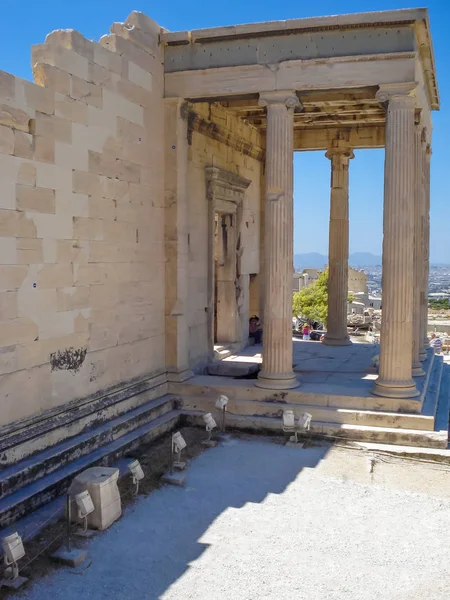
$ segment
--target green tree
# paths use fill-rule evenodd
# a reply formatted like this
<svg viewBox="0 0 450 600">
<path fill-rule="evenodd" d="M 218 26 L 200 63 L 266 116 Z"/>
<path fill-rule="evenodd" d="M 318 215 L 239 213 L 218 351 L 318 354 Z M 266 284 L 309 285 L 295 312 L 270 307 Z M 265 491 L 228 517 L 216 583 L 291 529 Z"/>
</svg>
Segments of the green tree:
<svg viewBox="0 0 450 600">
<path fill-rule="evenodd" d="M 317 321 L 326 325 L 328 310 L 328 268 L 321 273 L 316 281 L 311 286 L 304 288 L 300 291 L 293 294 L 293 316 L 297 317 L 301 316 L 311 321 Z"/>
<path fill-rule="evenodd" d="M 304 288 L 299 292 L 293 293 L 293 316 L 306 318 L 311 321 L 317 321 L 326 325 L 328 314 L 328 279 L 329 273 L 327 269 L 320 273 L 318 279 L 311 286 Z M 354 299 L 353 293 L 349 293 L 347 302 L 351 303 Z"/>
<path fill-rule="evenodd" d="M 429 299 L 429 307 L 433 309 L 450 309 L 450 302 L 448 298 L 442 298 L 440 299 Z"/>
</svg>

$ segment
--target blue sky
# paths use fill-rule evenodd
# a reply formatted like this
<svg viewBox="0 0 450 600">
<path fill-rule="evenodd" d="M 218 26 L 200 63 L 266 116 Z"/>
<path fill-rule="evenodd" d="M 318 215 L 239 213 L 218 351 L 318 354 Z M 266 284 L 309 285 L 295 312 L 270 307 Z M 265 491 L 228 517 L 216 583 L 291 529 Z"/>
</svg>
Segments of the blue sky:
<svg viewBox="0 0 450 600">
<path fill-rule="evenodd" d="M 32 0 L 2 0 L 2 34 L 0 38 L 0 69 L 30 79 L 30 45 L 44 42 L 46 34 L 54 29 L 74 28 L 90 39 L 97 40 L 108 31 L 112 21 L 123 21 L 132 10 L 143 11 L 169 30 L 181 30 L 241 23 L 337 14 L 343 12 L 347 13 L 429 6 L 430 16 L 442 110 L 433 114 L 434 127 L 431 184 L 431 261 L 450 263 L 450 245 L 448 240 L 450 221 L 450 203 L 448 199 L 448 181 L 445 174 L 449 168 L 448 146 L 447 137 L 450 132 L 450 114 L 448 106 L 450 87 L 448 60 L 448 24 L 450 17 L 450 3 L 445 0 L 430 0 L 426 3 L 412 1 L 348 0 L 344 3 L 328 0 L 318 3 L 312 2 L 282 3 L 266 0 L 229 0 L 223 2 L 172 0 L 168 2 L 152 2 L 145 0 L 81 0 L 66 3 L 60 0 L 46 0 L 39 2 Z M 329 207 L 329 162 L 321 152 L 295 154 L 295 252 L 327 252 Z M 357 151 L 350 167 L 350 251 L 365 251 L 381 254 L 382 238 L 383 164 L 384 152 L 380 150 Z"/>
</svg>

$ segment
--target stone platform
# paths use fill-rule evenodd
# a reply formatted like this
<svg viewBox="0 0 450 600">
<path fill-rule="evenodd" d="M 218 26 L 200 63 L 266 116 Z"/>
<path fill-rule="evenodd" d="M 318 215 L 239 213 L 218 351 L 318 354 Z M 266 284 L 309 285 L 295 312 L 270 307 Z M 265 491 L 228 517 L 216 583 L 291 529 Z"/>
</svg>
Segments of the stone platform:
<svg viewBox="0 0 450 600">
<path fill-rule="evenodd" d="M 425 377 L 416 378 L 416 384 L 420 392 L 419 397 L 411 400 L 381 398 L 370 393 L 377 374 L 371 360 L 378 352 L 378 345 L 358 343 L 342 347 L 325 346 L 318 342 L 306 342 L 294 339 L 294 369 L 299 379 L 299 388 L 287 391 L 271 391 L 256 387 L 252 379 L 237 379 L 230 377 L 199 375 L 181 384 L 171 384 L 170 391 L 179 394 L 182 400 L 184 413 L 194 422 L 200 419 L 203 412 L 215 412 L 214 403 L 218 394 L 226 394 L 229 398 L 227 422 L 234 427 L 244 429 L 281 431 L 281 416 L 284 409 L 292 409 L 298 418 L 305 410 L 313 415 L 312 429 L 314 433 L 367 441 L 418 446 L 448 448 L 448 412 L 450 380 L 442 384 L 444 365 L 442 357 L 435 356 L 431 350 L 424 364 Z M 236 355 L 229 356 L 225 361 L 236 365 L 261 363 L 262 346 L 253 346 Z"/>
</svg>

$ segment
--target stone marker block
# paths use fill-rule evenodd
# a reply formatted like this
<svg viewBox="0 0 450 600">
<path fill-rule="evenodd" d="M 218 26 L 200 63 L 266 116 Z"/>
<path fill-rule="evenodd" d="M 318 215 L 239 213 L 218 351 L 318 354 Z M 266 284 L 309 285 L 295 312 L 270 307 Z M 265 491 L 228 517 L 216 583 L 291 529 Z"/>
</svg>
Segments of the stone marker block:
<svg viewBox="0 0 450 600">
<path fill-rule="evenodd" d="M 73 481 L 70 487 L 69 492 L 72 496 L 86 490 L 88 491 L 92 499 L 95 509 L 87 518 L 88 526 L 94 529 L 103 530 L 107 528 L 122 515 L 120 494 L 117 484 L 119 474 L 119 470 L 115 468 L 99 467 L 93 467 L 78 475 Z"/>
<path fill-rule="evenodd" d="M 75 549 L 71 549 L 69 552 L 66 547 L 62 546 L 50 557 L 61 563 L 71 567 L 76 567 L 80 565 L 86 559 L 87 553 L 86 551 Z"/>
<path fill-rule="evenodd" d="M 161 478 L 162 482 L 170 485 L 174 485 L 182 487 L 185 485 L 185 474 L 183 473 L 174 471 L 172 474 L 168 473 L 164 474 Z"/>
<path fill-rule="evenodd" d="M 19 576 L 14 579 L 6 579 L 0 580 L 0 588 L 3 587 L 10 589 L 18 589 L 29 580 L 25 577 Z"/>
</svg>

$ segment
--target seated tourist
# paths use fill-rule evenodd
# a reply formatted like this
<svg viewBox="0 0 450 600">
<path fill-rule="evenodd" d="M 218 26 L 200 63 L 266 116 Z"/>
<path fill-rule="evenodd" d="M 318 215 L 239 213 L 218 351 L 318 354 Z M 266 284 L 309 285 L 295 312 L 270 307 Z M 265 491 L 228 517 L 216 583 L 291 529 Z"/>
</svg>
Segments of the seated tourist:
<svg viewBox="0 0 450 600">
<path fill-rule="evenodd" d="M 308 323 L 305 323 L 303 327 L 302 334 L 303 332 L 303 340 L 309 340 L 310 338 L 310 328 Z"/>
<path fill-rule="evenodd" d="M 259 318 L 255 315 L 249 319 L 249 338 L 254 340 L 255 344 L 260 344 L 262 340 L 262 331 L 261 324 Z"/>
<path fill-rule="evenodd" d="M 435 353 L 440 354 L 442 351 L 442 339 L 439 337 L 434 333 L 431 334 L 430 346 L 434 348 L 435 352 Z"/>
</svg>

